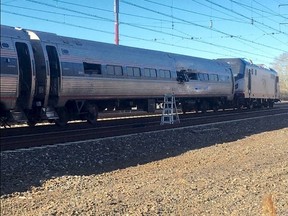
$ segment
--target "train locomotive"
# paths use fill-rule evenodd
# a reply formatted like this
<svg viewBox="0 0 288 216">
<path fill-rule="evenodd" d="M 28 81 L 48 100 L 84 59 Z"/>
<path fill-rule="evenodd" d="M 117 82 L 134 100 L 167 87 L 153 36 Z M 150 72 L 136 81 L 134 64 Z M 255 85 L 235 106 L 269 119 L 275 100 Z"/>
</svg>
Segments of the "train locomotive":
<svg viewBox="0 0 288 216">
<path fill-rule="evenodd" d="M 276 71 L 263 65 L 256 65 L 251 62 L 245 59 L 237 58 L 230 58 L 226 59 L 218 59 L 225 62 L 226 62 L 230 65 L 233 72 L 234 77 L 235 81 L 235 93 L 234 100 L 238 108 L 244 107 L 251 108 L 264 106 L 265 107 L 273 107 L 274 103 L 275 102 L 279 101 L 280 96 L 279 85 L 279 78 Z"/>
<path fill-rule="evenodd" d="M 93 124 L 97 122 L 98 113 L 107 110 L 115 110 L 130 109 L 134 107 L 150 112 L 154 112 L 157 104 L 162 104 L 163 96 L 168 93 L 174 94 L 184 113 L 193 110 L 205 112 L 209 109 L 217 110 L 221 108 L 257 105 L 272 106 L 279 98 L 279 86 L 277 73 L 273 70 L 250 64 L 242 59 L 223 59 L 213 60 L 144 49 L 135 48 L 67 37 L 59 36 L 55 34 L 17 28 L 1 25 L 1 72 L 0 105 L 2 121 L 25 121 L 31 126 L 43 121 L 52 121 L 61 126 L 66 124 L 70 120 L 84 119 Z M 250 71 L 250 75 L 247 75 L 246 70 Z M 258 85 L 262 88 L 257 92 Z"/>
</svg>

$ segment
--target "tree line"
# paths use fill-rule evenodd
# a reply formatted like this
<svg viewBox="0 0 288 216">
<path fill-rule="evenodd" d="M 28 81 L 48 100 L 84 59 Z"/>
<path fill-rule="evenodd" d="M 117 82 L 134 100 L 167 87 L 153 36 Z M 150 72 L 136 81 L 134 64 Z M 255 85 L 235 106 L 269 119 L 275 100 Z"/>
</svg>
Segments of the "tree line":
<svg viewBox="0 0 288 216">
<path fill-rule="evenodd" d="M 288 100 L 288 52 L 282 53 L 279 57 L 275 58 L 274 62 L 272 64 L 272 68 L 277 71 L 279 76 L 280 90 L 280 96 L 281 100 Z"/>
</svg>

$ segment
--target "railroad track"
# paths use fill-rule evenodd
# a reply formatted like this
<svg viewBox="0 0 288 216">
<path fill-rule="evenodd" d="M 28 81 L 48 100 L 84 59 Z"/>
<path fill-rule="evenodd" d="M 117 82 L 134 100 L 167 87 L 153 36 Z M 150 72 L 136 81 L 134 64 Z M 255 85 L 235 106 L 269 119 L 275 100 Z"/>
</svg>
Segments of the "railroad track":
<svg viewBox="0 0 288 216">
<path fill-rule="evenodd" d="M 124 135 L 169 129 L 183 127 L 199 125 L 230 121 L 240 120 L 254 118 L 261 118 L 266 116 L 286 114 L 288 113 L 288 104 L 282 104 L 272 109 L 250 110 L 234 111 L 232 110 L 224 112 L 202 114 L 188 114 L 179 116 L 182 123 L 170 125 L 160 125 L 160 116 L 124 119 L 119 119 L 107 121 L 99 121 L 96 127 L 89 126 L 87 123 L 71 124 L 65 128 L 60 128 L 54 125 L 49 125 L 32 128 L 27 127 L 21 128 L 2 129 L 0 141 L 1 145 L 1 151 L 11 150 L 23 148 L 29 148 L 39 146 L 56 144 L 76 141 L 80 141 L 94 139 L 117 136 Z"/>
</svg>

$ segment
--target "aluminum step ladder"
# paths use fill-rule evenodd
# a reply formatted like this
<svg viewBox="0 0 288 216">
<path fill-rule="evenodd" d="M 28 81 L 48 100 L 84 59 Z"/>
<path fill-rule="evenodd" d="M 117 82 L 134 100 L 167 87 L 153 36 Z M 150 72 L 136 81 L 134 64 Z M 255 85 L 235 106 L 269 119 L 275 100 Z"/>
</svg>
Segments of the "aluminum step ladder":
<svg viewBox="0 0 288 216">
<path fill-rule="evenodd" d="M 160 125 L 169 124 L 180 123 L 180 121 L 176 105 L 175 95 L 173 94 L 165 94 L 164 97 L 164 101 Z"/>
</svg>

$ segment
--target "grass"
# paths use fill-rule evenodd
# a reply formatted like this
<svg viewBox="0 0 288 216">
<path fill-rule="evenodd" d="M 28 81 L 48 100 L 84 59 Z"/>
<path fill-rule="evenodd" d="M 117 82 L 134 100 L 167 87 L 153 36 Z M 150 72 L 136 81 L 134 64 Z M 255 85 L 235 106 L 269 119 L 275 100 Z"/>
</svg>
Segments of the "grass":
<svg viewBox="0 0 288 216">
<path fill-rule="evenodd" d="M 276 209 L 274 205 L 273 200 L 272 194 L 270 194 L 266 195 L 263 199 L 263 216 L 276 216 Z"/>
</svg>

